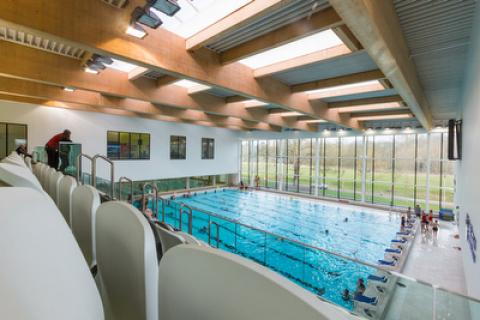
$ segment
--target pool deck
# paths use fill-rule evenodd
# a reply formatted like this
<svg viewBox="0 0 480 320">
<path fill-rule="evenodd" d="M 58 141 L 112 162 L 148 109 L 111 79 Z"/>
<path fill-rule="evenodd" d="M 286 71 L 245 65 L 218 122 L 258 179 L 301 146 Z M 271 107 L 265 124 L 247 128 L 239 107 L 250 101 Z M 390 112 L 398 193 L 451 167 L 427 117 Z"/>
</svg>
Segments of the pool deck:
<svg viewBox="0 0 480 320">
<path fill-rule="evenodd" d="M 418 232 L 415 239 L 408 258 L 402 272 L 404 275 L 430 283 L 435 284 L 443 288 L 463 294 L 467 294 L 466 290 L 462 256 L 462 252 L 456 248 L 461 248 L 460 240 L 453 237 L 458 234 L 458 227 L 452 222 L 439 221 L 440 225 L 437 237 L 433 236 L 431 232 L 424 233 Z"/>
<path fill-rule="evenodd" d="M 461 294 L 466 294 L 465 278 L 463 269 L 462 252 L 456 248 L 460 247 L 460 240 L 454 237 L 458 232 L 457 226 L 451 222 L 440 221 L 440 229 L 436 237 L 430 232 L 424 233 L 418 232 L 416 236 L 407 261 L 402 272 L 406 276 L 424 281 Z M 401 285 L 397 286 L 386 314 L 385 319 L 391 320 L 412 319 L 431 319 L 433 312 L 433 292 L 430 286 L 401 279 L 399 281 Z M 459 296 L 455 296 L 438 293 L 436 304 L 436 319 L 471 319 L 468 306 L 465 300 Z"/>
</svg>

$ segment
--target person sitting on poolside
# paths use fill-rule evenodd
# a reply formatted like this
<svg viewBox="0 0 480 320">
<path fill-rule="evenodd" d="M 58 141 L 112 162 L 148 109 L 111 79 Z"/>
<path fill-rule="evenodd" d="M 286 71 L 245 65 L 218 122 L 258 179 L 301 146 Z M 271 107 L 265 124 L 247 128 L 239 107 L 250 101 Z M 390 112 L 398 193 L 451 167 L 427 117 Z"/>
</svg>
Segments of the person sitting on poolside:
<svg viewBox="0 0 480 320">
<path fill-rule="evenodd" d="M 403 231 L 405 227 L 406 223 L 405 215 L 404 217 L 402 214 L 401 221 L 401 230 Z"/>
<path fill-rule="evenodd" d="M 363 278 L 359 278 L 357 281 L 357 287 L 355 292 L 354 297 L 357 297 L 363 295 L 366 289 L 366 287 Z"/>
<path fill-rule="evenodd" d="M 243 181 L 240 181 L 240 185 L 239 189 L 242 190 L 246 189 L 245 188 L 245 185 Z"/>
<path fill-rule="evenodd" d="M 348 289 L 344 289 L 343 293 L 342 294 L 342 299 L 345 301 L 350 301 L 351 298 L 350 293 Z"/>
</svg>

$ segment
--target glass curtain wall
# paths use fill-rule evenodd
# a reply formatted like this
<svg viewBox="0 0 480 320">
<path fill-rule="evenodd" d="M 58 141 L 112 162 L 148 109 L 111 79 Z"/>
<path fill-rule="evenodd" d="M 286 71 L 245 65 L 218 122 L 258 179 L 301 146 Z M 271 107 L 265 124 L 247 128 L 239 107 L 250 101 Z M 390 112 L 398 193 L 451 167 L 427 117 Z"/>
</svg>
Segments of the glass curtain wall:
<svg viewBox="0 0 480 320">
<path fill-rule="evenodd" d="M 441 208 L 453 208 L 454 186 L 454 164 L 447 159 L 447 132 L 386 135 L 367 135 L 363 136 L 265 140 L 245 140 L 241 142 L 241 180 L 253 186 L 256 175 L 260 180 L 260 186 L 290 192 L 295 192 L 342 199 L 353 200 L 398 207 L 412 207 L 417 204 L 424 208 L 428 207 L 435 211 Z"/>
</svg>

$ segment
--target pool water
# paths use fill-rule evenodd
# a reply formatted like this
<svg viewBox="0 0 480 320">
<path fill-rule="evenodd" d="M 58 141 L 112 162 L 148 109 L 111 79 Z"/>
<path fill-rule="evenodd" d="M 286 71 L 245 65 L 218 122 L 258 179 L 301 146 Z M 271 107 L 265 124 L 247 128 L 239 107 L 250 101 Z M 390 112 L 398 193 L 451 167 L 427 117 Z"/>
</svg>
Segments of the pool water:
<svg viewBox="0 0 480 320">
<path fill-rule="evenodd" d="M 384 256 L 384 249 L 390 246 L 390 240 L 394 238 L 400 224 L 400 219 L 398 215 L 350 207 L 300 199 L 278 194 L 263 192 L 243 192 L 236 190 L 226 189 L 213 192 L 200 192 L 190 198 L 180 198 L 170 202 L 166 207 L 166 221 L 174 226 L 179 227 L 179 214 L 180 204 L 184 203 L 194 208 L 193 217 L 193 235 L 204 241 L 208 241 L 208 232 L 209 222 L 213 222 L 212 229 L 212 245 L 216 246 L 216 225 L 220 228 L 218 245 L 221 249 L 241 255 L 256 261 L 284 275 L 293 281 L 323 298 L 350 310 L 352 306 L 351 302 L 342 300 L 341 294 L 346 287 L 352 294 L 355 290 L 357 279 L 375 273 L 375 269 L 329 254 L 301 246 L 293 242 L 219 218 L 210 216 L 198 210 L 209 212 L 290 239 L 295 240 L 374 264 Z M 183 230 L 187 229 L 187 216 L 183 215 Z"/>
</svg>

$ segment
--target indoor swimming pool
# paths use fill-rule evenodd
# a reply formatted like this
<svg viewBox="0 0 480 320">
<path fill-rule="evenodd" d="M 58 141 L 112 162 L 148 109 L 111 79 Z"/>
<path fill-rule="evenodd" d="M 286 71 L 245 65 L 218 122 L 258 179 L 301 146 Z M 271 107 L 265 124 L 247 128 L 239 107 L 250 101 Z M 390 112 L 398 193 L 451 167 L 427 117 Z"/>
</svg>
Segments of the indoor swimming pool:
<svg viewBox="0 0 480 320">
<path fill-rule="evenodd" d="M 356 207 L 295 198 L 289 196 L 265 192 L 244 192 L 228 189 L 211 192 L 199 192 L 188 198 L 178 198 L 173 201 L 167 201 L 165 221 L 179 228 L 180 206 L 183 203 L 193 208 L 192 234 L 208 243 L 209 227 L 211 234 L 211 244 L 220 248 L 252 259 L 280 273 L 323 298 L 352 310 L 351 302 L 342 300 L 342 291 L 347 288 L 352 294 L 355 290 L 357 278 L 367 278 L 369 274 L 376 273 L 375 269 L 340 257 L 298 244 L 294 241 L 300 242 L 373 264 L 384 257 L 384 249 L 390 247 L 390 242 L 395 236 L 400 224 L 399 215 Z M 187 213 L 182 215 L 182 228 L 187 231 Z"/>
</svg>

